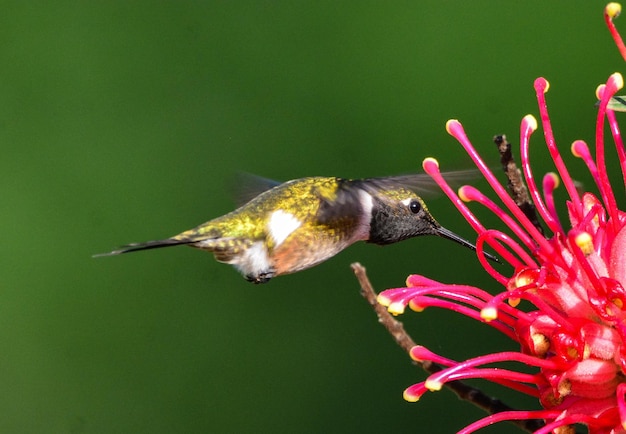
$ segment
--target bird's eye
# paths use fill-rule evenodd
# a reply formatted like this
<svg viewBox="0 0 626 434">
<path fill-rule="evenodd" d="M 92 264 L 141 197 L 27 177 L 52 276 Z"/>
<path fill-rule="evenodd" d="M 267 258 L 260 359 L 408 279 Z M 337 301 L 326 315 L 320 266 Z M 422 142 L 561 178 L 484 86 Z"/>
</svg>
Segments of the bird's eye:
<svg viewBox="0 0 626 434">
<path fill-rule="evenodd" d="M 410 211 L 415 214 L 419 213 L 422 207 L 418 200 L 414 200 L 410 202 L 409 207 Z"/>
</svg>

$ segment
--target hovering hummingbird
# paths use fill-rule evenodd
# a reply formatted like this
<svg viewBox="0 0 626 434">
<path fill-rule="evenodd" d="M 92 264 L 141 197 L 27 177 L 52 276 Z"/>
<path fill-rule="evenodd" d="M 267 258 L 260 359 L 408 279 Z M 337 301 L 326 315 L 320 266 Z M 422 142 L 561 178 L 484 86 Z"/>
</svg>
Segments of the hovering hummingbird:
<svg viewBox="0 0 626 434">
<path fill-rule="evenodd" d="M 441 226 L 428 211 L 425 203 L 413 190 L 430 181 L 425 175 L 408 175 L 395 177 L 360 179 L 345 179 L 333 177 L 310 177 L 269 185 L 267 189 L 236 210 L 167 239 L 130 244 L 113 251 L 95 256 L 107 256 L 168 246 L 187 245 L 212 252 L 217 261 L 233 265 L 249 282 L 264 283 L 276 276 L 292 273 L 312 267 L 332 257 L 353 243 L 360 241 L 382 245 L 390 244 L 421 235 L 438 235 L 475 250 L 475 245 Z M 491 259 L 497 261 L 496 257 L 486 254 Z"/>
</svg>

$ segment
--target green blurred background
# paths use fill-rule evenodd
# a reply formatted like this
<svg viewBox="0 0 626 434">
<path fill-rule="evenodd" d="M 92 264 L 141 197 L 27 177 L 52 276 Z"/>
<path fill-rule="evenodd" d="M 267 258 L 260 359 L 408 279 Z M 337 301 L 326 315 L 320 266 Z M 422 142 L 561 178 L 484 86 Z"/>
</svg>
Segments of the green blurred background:
<svg viewBox="0 0 626 434">
<path fill-rule="evenodd" d="M 557 137 L 565 152 L 573 139 L 593 140 L 595 87 L 611 73 L 625 68 L 602 22 L 603 2 L 505 2 L 279 2 L 257 1 L 219 2 L 57 2 L 0 2 L 0 127 L 4 261 L 0 298 L 0 433 L 17 433 L 454 432 L 484 414 L 446 391 L 428 394 L 417 404 L 403 402 L 402 390 L 425 377 L 382 329 L 361 296 L 349 263 L 363 262 L 377 290 L 402 285 L 407 274 L 420 272 L 442 281 L 471 283 L 499 292 L 469 251 L 438 238 L 416 239 L 384 248 L 360 244 L 313 269 L 257 286 L 245 282 L 233 269 L 194 249 L 178 248 L 96 260 L 90 256 L 128 242 L 168 237 L 233 209 L 228 191 L 235 173 L 244 171 L 279 180 L 315 175 L 362 177 L 418 172 L 423 157 L 437 155 L 444 170 L 470 168 L 470 161 L 443 129 L 447 118 L 458 118 L 490 164 L 499 162 L 490 137 L 505 132 L 516 143 L 521 116 L 537 112 L 532 83 L 541 74 L 552 82 L 548 97 Z M 416 340 L 443 354 L 457 359 L 515 346 L 488 328 L 447 312 L 430 310 L 401 316 Z M 443 225 L 471 239 L 471 230 L 443 196 L 429 199 L 430 209 Z M 538 174 L 551 169 L 539 132 L 532 152 Z M 490 386 L 487 390 L 521 409 L 536 404 Z M 511 426 L 500 425 L 483 432 L 511 432 Z"/>
</svg>

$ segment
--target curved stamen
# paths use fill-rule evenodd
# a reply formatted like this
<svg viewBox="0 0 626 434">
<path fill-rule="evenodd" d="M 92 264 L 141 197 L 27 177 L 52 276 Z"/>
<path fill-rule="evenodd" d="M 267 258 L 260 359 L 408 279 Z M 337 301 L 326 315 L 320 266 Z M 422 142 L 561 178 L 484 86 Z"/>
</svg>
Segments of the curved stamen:
<svg viewBox="0 0 626 434">
<path fill-rule="evenodd" d="M 539 410 L 535 411 L 508 411 L 496 413 L 483 418 L 460 430 L 459 430 L 457 434 L 470 434 L 495 423 L 511 420 L 547 419 L 552 419 L 557 417 L 560 413 L 559 411 L 549 410 Z M 537 434 L 539 430 L 534 433 Z"/>
<path fill-rule="evenodd" d="M 522 225 L 524 228 L 540 247 L 539 253 L 555 258 L 557 254 L 551 245 L 547 242 L 546 238 L 542 235 L 528 218 L 520 209 L 510 197 L 504 188 L 498 181 L 480 157 L 467 137 L 460 122 L 456 120 L 449 120 L 446 125 L 447 131 L 460 142 L 495 192 L 508 209 Z"/>
<path fill-rule="evenodd" d="M 623 87 L 623 79 L 620 73 L 614 73 L 608 79 L 605 86 L 599 88 L 598 93 L 600 97 L 600 103 L 597 116 L 596 125 L 596 162 L 600 182 L 598 186 L 602 195 L 605 206 L 611 217 L 613 229 L 616 231 L 618 228 L 617 216 L 612 211 L 617 209 L 617 205 L 611 186 L 606 169 L 604 142 L 604 120 L 607 110 L 607 106 L 609 101 L 617 91 Z"/>
<path fill-rule="evenodd" d="M 555 173 L 551 172 L 544 175 L 542 185 L 544 193 L 546 211 L 551 215 L 551 219 L 550 227 L 553 232 L 564 234 L 563 228 L 558 217 L 554 200 L 554 190 L 559 186 L 559 178 Z"/>
<path fill-rule="evenodd" d="M 614 139 L 622 173 L 622 177 L 626 187 L 626 152 L 619 127 L 616 120 L 614 110 L 607 110 L 606 114 L 608 119 L 610 128 Z"/>
<path fill-rule="evenodd" d="M 560 230 L 560 225 L 549 211 L 543 201 L 536 185 L 529 161 L 529 154 L 530 136 L 537 128 L 537 123 L 535 119 L 532 115 L 527 115 L 522 120 L 520 127 L 520 151 L 523 171 L 526 182 L 533 201 L 539 213 L 551 231 L 555 233 Z"/>
<path fill-rule="evenodd" d="M 626 47 L 622 39 L 613 22 L 613 19 L 620 15 L 621 9 L 621 4 L 612 2 L 605 7 L 604 14 L 605 21 L 613 39 L 618 48 L 618 49 L 625 61 L 626 59 Z"/>
<path fill-rule="evenodd" d="M 573 203 L 577 206 L 576 210 L 577 214 L 581 214 L 581 209 L 577 207 L 580 202 L 580 198 L 574 182 L 570 176 L 556 145 L 554 135 L 552 129 L 546 101 L 545 94 L 549 88 L 549 82 L 544 78 L 541 77 L 536 79 L 534 85 L 536 93 L 546 144 L 556 168 Z"/>
<path fill-rule="evenodd" d="M 487 230 L 477 238 L 477 247 L 483 248 L 482 245 L 485 240 L 491 240 L 490 245 L 496 243 L 503 244 L 510 249 L 521 258 L 523 262 L 520 262 L 516 260 L 514 262 L 508 261 L 513 265 L 516 263 L 523 267 L 525 263 L 532 267 L 535 264 L 532 258 L 525 252 L 521 246 L 505 233 L 495 230 Z M 479 255 L 479 260 L 484 269 L 497 281 L 503 285 L 506 286 L 510 278 L 498 272 L 486 259 Z"/>
<path fill-rule="evenodd" d="M 465 202 L 474 201 L 479 203 L 484 206 L 490 211 L 503 221 L 503 222 L 522 242 L 530 251 L 537 247 L 533 240 L 528 235 L 517 223 L 514 219 L 500 208 L 490 199 L 477 189 L 470 185 L 459 187 L 459 197 Z M 530 266 L 535 263 L 532 259 L 525 264 L 522 264 L 514 258 L 506 256 L 504 259 L 515 267 L 524 265 Z"/>
<path fill-rule="evenodd" d="M 599 185 L 599 179 L 597 167 L 589 150 L 588 146 L 583 140 L 577 140 L 572 143 L 571 150 L 572 154 L 576 157 L 581 158 L 586 165 L 596 184 Z"/>
</svg>

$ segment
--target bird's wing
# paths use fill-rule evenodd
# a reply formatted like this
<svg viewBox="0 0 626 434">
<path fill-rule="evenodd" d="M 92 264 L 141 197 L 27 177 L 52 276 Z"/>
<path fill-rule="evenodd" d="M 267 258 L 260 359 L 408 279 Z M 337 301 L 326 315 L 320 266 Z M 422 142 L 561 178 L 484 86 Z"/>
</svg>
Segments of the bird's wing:
<svg viewBox="0 0 626 434">
<path fill-rule="evenodd" d="M 281 184 L 280 182 L 248 173 L 244 172 L 240 172 L 236 176 L 231 189 L 231 192 L 237 206 L 242 206 L 262 193 L 271 189 Z"/>
<path fill-rule="evenodd" d="M 429 175 L 424 173 L 412 174 L 385 177 L 371 178 L 365 180 L 364 184 L 368 184 L 375 188 L 382 189 L 402 186 L 410 190 L 423 197 L 435 196 L 441 194 L 441 189 Z M 467 182 L 478 177 L 479 173 L 477 170 L 462 170 L 441 173 L 444 178 L 453 188 L 458 187 Z"/>
</svg>

